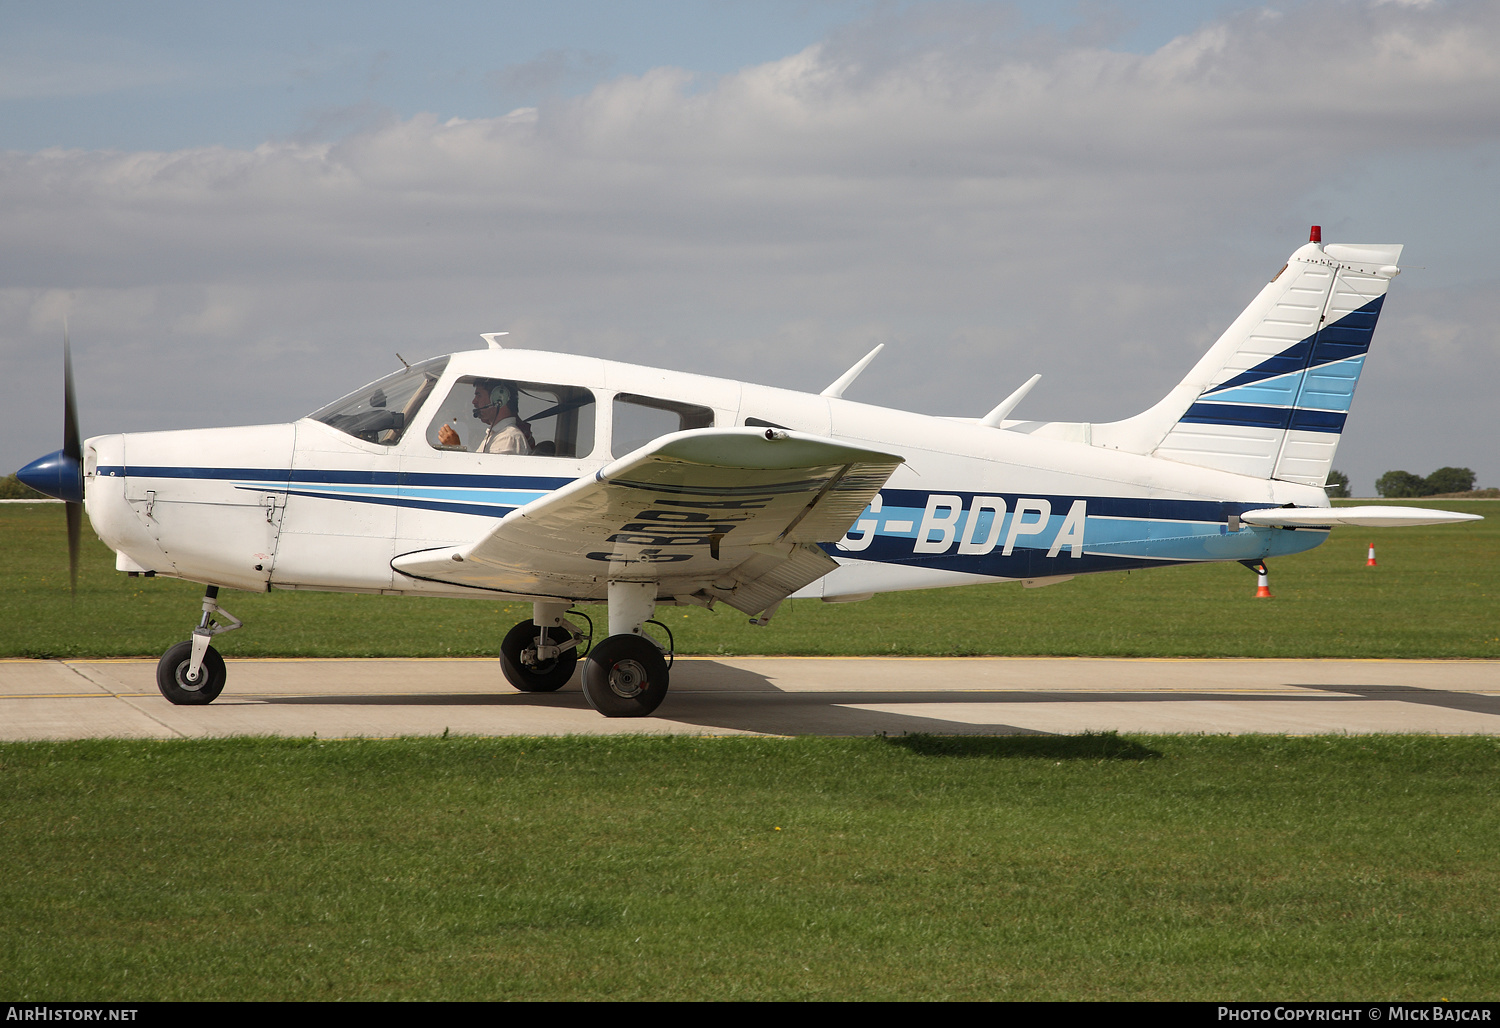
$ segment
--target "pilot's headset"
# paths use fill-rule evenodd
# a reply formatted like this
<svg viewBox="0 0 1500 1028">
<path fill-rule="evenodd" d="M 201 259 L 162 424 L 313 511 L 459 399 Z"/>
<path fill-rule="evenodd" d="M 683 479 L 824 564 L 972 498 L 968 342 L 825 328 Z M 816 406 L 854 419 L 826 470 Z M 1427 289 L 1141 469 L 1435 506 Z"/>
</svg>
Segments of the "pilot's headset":
<svg viewBox="0 0 1500 1028">
<path fill-rule="evenodd" d="M 471 413 L 474 418 L 480 418 L 482 411 L 492 408 L 509 407 L 514 414 L 516 410 L 516 391 L 514 386 L 507 382 L 496 380 L 481 380 L 476 383 L 477 387 L 485 390 L 489 398 L 488 406 L 474 408 Z"/>
</svg>

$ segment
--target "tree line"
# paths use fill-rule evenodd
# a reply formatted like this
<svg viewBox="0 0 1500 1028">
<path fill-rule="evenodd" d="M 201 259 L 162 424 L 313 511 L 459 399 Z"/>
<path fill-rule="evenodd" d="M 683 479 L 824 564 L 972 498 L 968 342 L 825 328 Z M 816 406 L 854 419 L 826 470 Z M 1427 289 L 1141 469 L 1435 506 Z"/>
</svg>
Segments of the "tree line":
<svg viewBox="0 0 1500 1028">
<path fill-rule="evenodd" d="M 1388 471 L 1377 480 L 1376 491 L 1384 498 L 1409 498 L 1430 496 L 1440 494 L 1471 492 L 1475 490 L 1476 474 L 1471 468 L 1442 467 L 1424 478 L 1402 470 Z M 1349 477 L 1335 468 L 1328 475 L 1325 490 L 1331 498 L 1350 498 Z"/>
<path fill-rule="evenodd" d="M 1403 470 L 1388 471 L 1377 479 L 1376 490 L 1383 498 L 1406 498 L 1472 491 L 1475 487 L 1476 475 L 1470 468 L 1444 467 L 1438 469 L 1424 478 Z"/>
</svg>

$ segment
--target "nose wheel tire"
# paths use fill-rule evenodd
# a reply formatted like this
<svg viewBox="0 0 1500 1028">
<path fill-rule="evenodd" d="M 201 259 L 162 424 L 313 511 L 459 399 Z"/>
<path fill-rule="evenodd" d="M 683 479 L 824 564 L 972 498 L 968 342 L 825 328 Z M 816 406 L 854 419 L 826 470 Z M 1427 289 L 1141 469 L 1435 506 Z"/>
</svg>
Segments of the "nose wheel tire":
<svg viewBox="0 0 1500 1028">
<path fill-rule="evenodd" d="M 578 660 L 576 644 L 549 660 L 537 660 L 536 644 L 539 631 L 532 620 L 517 623 L 502 640 L 500 659 L 503 674 L 509 683 L 521 692 L 554 692 L 570 681 Z M 545 628 L 547 642 L 567 641 L 570 634 L 566 628 Z"/>
<path fill-rule="evenodd" d="M 665 698 L 668 685 L 668 668 L 661 651 L 649 640 L 639 636 L 621 634 L 607 638 L 594 647 L 585 662 L 582 678 L 585 697 L 598 712 L 610 717 L 642 717 L 652 714 Z"/>
<path fill-rule="evenodd" d="M 202 705 L 210 703 L 219 696 L 224 687 L 227 676 L 225 664 L 219 653 L 211 646 L 206 650 L 197 680 L 192 682 L 188 677 L 192 653 L 192 641 L 185 641 L 172 646 L 160 659 L 157 670 L 157 685 L 163 696 L 170 702 L 177 705 Z"/>
</svg>

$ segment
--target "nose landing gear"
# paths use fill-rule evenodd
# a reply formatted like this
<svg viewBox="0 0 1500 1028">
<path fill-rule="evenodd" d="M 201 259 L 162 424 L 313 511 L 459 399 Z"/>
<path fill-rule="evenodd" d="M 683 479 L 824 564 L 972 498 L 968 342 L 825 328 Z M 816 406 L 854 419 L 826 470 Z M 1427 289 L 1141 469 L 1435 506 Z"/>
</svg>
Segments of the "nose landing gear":
<svg viewBox="0 0 1500 1028">
<path fill-rule="evenodd" d="M 163 696 L 175 705 L 202 705 L 212 702 L 222 692 L 227 676 L 224 660 L 209 643 L 212 636 L 242 627 L 242 622 L 217 604 L 218 586 L 207 586 L 203 602 L 201 619 L 190 640 L 175 644 L 160 659 L 157 670 L 157 685 Z"/>
<path fill-rule="evenodd" d="M 566 618 L 567 604 L 535 603 L 533 619 L 516 624 L 505 637 L 501 646 L 500 659 L 503 673 L 510 684 L 522 692 L 552 692 L 558 690 L 570 680 L 580 656 L 580 643 L 586 650 L 588 638 L 579 627 Z"/>
</svg>

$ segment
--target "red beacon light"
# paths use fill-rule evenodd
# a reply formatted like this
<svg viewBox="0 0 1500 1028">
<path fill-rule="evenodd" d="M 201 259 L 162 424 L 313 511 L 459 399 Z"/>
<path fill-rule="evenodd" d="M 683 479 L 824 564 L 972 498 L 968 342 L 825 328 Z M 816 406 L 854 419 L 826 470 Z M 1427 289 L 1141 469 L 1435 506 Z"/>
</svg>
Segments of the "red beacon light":
<svg viewBox="0 0 1500 1028">
<path fill-rule="evenodd" d="M 1310 231 L 1309 242 L 1316 243 L 1321 243 L 1321 225 L 1312 225 Z"/>
</svg>

